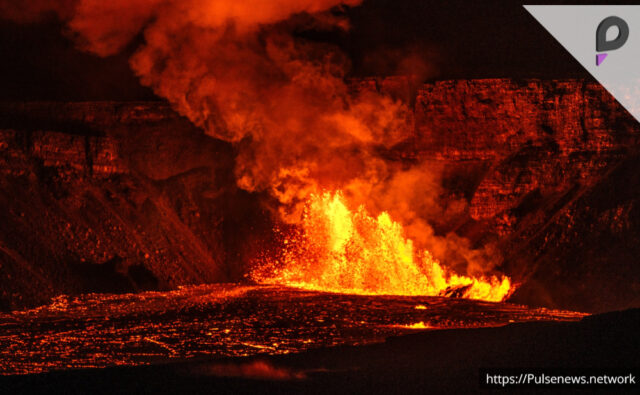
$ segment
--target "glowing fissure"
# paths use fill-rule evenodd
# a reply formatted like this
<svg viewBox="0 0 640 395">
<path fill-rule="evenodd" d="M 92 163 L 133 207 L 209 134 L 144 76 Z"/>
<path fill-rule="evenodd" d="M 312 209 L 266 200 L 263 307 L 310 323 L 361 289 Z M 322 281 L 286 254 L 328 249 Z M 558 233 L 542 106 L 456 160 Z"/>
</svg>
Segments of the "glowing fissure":
<svg viewBox="0 0 640 395">
<path fill-rule="evenodd" d="M 299 231 L 284 240 L 284 247 L 278 257 L 265 259 L 250 276 L 259 283 L 280 284 L 311 290 L 366 295 L 410 295 L 441 296 L 454 295 L 466 298 L 498 302 L 507 298 L 513 290 L 510 278 L 497 276 L 469 277 L 456 274 L 447 269 L 426 250 L 415 250 L 412 240 L 405 237 L 402 226 L 392 220 L 388 213 L 384 212 L 374 218 L 362 206 L 353 212 L 349 209 L 342 194 L 338 192 L 310 196 L 305 209 Z"/>
</svg>

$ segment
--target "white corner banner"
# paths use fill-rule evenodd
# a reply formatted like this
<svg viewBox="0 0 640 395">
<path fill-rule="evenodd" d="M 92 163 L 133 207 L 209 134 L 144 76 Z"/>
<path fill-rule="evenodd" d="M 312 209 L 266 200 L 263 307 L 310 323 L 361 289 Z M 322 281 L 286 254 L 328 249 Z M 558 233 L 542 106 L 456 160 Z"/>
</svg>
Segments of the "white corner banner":
<svg viewBox="0 0 640 395">
<path fill-rule="evenodd" d="M 591 6 L 576 5 L 568 6 L 538 5 L 524 5 L 525 9 L 601 84 L 606 88 L 631 115 L 640 122 L 640 5 L 622 6 L 611 6 L 607 5 Z"/>
</svg>

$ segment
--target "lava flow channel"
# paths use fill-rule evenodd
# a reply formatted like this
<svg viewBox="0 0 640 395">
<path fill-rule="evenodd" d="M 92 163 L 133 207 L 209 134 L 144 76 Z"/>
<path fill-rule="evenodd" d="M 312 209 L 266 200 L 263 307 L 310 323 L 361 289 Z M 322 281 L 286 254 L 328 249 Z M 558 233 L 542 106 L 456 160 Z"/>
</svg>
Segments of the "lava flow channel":
<svg viewBox="0 0 640 395">
<path fill-rule="evenodd" d="M 503 301 L 515 290 L 509 277 L 485 276 L 475 277 L 456 274 L 446 268 L 426 250 L 417 250 L 411 240 L 405 237 L 401 224 L 393 221 L 386 211 L 374 218 L 362 206 L 354 211 L 349 209 L 342 194 L 337 192 L 312 195 L 306 205 L 300 227 L 284 238 L 282 250 L 275 257 L 263 258 L 250 275 L 254 281 L 264 284 L 277 284 L 318 291 L 352 294 L 369 295 L 443 296 L 450 295 L 495 302 Z"/>
</svg>

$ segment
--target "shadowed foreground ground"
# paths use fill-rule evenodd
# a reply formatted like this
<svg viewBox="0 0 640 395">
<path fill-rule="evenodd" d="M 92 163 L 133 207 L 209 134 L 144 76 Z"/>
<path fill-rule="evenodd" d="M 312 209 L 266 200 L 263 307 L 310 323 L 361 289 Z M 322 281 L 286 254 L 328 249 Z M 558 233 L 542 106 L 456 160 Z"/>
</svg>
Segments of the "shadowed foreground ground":
<svg viewBox="0 0 640 395">
<path fill-rule="evenodd" d="M 427 331 L 412 335 L 390 338 L 384 343 L 366 346 L 329 348 L 291 355 L 242 358 L 212 359 L 150 366 L 80 370 L 21 376 L 5 376 L 0 379 L 2 393 L 147 393 L 151 394 L 168 393 L 352 393 L 465 393 L 479 391 L 479 369 L 485 367 L 624 368 L 638 375 L 640 340 L 640 308 L 588 317 L 579 322 L 542 322 L 514 324 L 496 328 Z M 499 392 L 510 393 L 515 389 L 510 388 Z"/>
</svg>

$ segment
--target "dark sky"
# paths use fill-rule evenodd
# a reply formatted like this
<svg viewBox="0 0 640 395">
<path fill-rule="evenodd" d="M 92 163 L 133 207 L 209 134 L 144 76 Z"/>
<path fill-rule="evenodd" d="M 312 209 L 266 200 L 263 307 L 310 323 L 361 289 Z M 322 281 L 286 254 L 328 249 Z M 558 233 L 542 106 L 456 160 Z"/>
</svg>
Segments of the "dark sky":
<svg viewBox="0 0 640 395">
<path fill-rule="evenodd" d="M 426 76 L 431 79 L 505 77 L 525 78 L 545 78 L 587 77 L 586 72 L 524 9 L 520 1 L 500 0 L 365 0 L 363 5 L 350 11 L 354 27 L 348 36 L 339 38 L 340 43 L 351 56 L 354 75 L 382 75 L 413 68 L 417 59 L 428 65 Z M 78 51 L 64 35 L 63 25 L 52 19 L 33 25 L 20 25 L 0 20 L 0 50 L 3 59 L 0 65 L 0 100 L 146 100 L 155 98 L 153 93 L 138 84 L 136 77 L 130 72 L 127 62 L 130 52 L 103 59 Z M 589 3 L 584 2 L 524 2 L 538 4 L 546 3 L 571 4 Z M 401 60 L 409 53 L 411 61 Z"/>
</svg>

